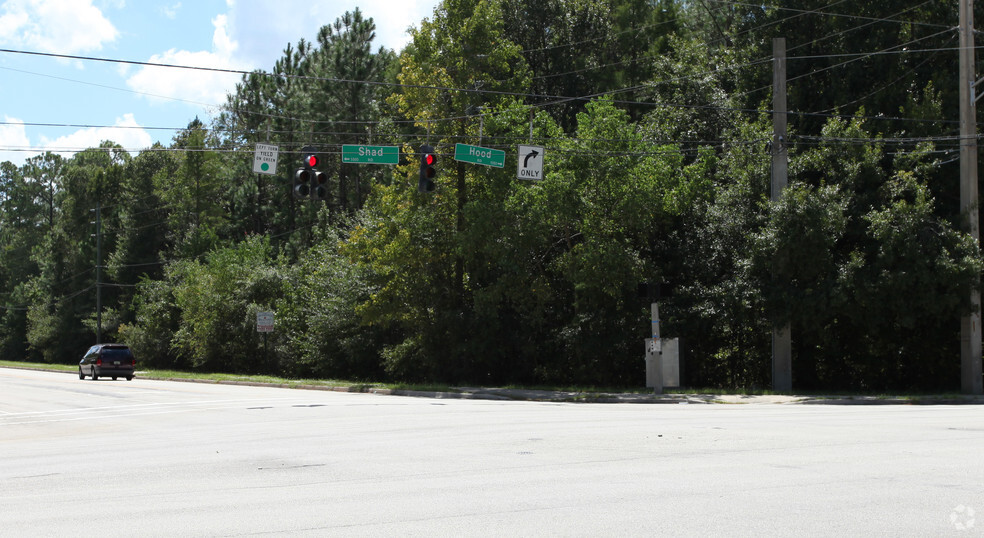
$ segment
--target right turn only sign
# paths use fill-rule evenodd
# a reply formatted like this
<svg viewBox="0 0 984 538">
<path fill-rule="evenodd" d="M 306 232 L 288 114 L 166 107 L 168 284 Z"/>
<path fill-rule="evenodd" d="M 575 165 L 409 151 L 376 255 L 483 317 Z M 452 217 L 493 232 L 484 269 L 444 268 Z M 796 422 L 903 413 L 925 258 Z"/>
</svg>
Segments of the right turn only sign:
<svg viewBox="0 0 984 538">
<path fill-rule="evenodd" d="M 518 155 L 517 178 L 528 180 L 540 180 L 544 179 L 543 171 L 544 151 L 544 147 L 534 146 L 520 145 Z"/>
</svg>

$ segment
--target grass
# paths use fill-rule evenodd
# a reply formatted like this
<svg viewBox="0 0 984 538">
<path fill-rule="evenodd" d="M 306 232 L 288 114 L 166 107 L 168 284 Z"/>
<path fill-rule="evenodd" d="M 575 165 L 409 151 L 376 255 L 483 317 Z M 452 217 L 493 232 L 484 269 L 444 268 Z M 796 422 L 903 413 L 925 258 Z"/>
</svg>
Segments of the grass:
<svg viewBox="0 0 984 538">
<path fill-rule="evenodd" d="M 264 375 L 244 375 L 220 373 L 187 372 L 183 371 L 155 369 L 137 369 L 138 377 L 153 379 L 191 379 L 203 381 L 225 382 L 260 383 L 291 387 L 305 386 L 342 387 L 367 389 L 386 386 L 384 384 L 352 382 L 343 380 L 302 379 L 289 379 L 280 377 Z M 77 372 L 78 365 L 51 364 L 10 361 L 0 360 L 0 367 L 52 370 L 62 372 Z"/>
<path fill-rule="evenodd" d="M 75 372 L 79 369 L 77 365 L 47 364 L 23 362 L 0 360 L 0 367 L 32 369 L 40 369 L 70 372 Z"/>
<path fill-rule="evenodd" d="M 364 385 L 359 383 L 337 380 L 303 379 L 291 379 L 267 375 L 247 375 L 220 373 L 210 373 L 147 369 L 138 371 L 141 377 L 160 379 L 194 379 L 203 381 L 257 383 L 262 383 L 278 385 L 297 386 L 305 385 L 330 387 Z"/>
<path fill-rule="evenodd" d="M 400 383 L 383 383 L 342 380 L 307 379 L 294 379 L 265 375 L 248 375 L 221 373 L 210 373 L 138 368 L 138 376 L 149 379 L 192 379 L 201 381 L 253 383 L 261 383 L 291 387 L 306 386 L 329 387 L 344 387 L 354 390 L 366 391 L 374 388 L 383 389 L 430 392 L 460 392 L 459 388 L 446 384 L 424 383 L 420 384 Z M 518 386 L 512 385 L 502 388 L 513 389 L 555 391 L 590 394 L 635 393 L 650 393 L 653 389 L 640 389 L 585 387 Z M 16 368 L 39 369 L 67 372 L 76 372 L 78 367 L 73 365 L 21 362 L 0 360 L 0 366 Z"/>
<path fill-rule="evenodd" d="M 463 392 L 460 388 L 445 384 L 433 384 L 383 383 L 330 379 L 294 379 L 265 375 L 240 375 L 236 374 L 191 372 L 171 370 L 138 369 L 138 376 L 147 379 L 172 379 L 195 380 L 206 382 L 228 382 L 249 384 L 256 383 L 292 388 L 303 387 L 317 387 L 343 389 L 353 392 L 365 392 L 376 389 L 429 392 L 445 392 L 450 393 Z M 943 399 L 960 400 L 967 396 L 957 393 L 896 393 L 892 394 L 879 392 L 866 393 L 831 391 L 818 392 L 810 391 L 796 391 L 797 396 L 827 399 L 896 399 L 917 402 L 924 399 Z M 578 394 L 577 398 L 587 400 L 600 399 L 613 394 L 652 394 L 652 388 L 626 387 L 527 386 L 507 385 L 505 389 L 552 391 Z M 770 390 L 754 387 L 731 389 L 707 388 L 667 389 L 663 394 L 694 395 L 738 395 L 751 396 L 780 394 Z M 36 363 L 0 360 L 0 367 L 52 370 L 62 372 L 77 372 L 78 365 Z"/>
<path fill-rule="evenodd" d="M 138 376 L 147 379 L 192 379 L 201 381 L 251 383 L 261 383 L 287 387 L 311 386 L 337 388 L 347 388 L 352 391 L 367 391 L 373 389 L 383 389 L 428 392 L 461 392 L 461 389 L 447 384 L 425 383 L 418 384 L 406 383 L 381 383 L 344 380 L 302 379 L 290 379 L 276 376 L 194 372 L 154 369 L 138 369 Z M 616 393 L 637 393 L 642 394 L 651 393 L 653 389 L 636 388 L 527 386 L 510 385 L 501 388 L 510 389 L 556 391 L 592 395 L 599 397 Z M 69 372 L 77 372 L 77 365 L 52 364 L 9 361 L 0 361 L 0 366 L 16 368 L 39 369 Z"/>
</svg>

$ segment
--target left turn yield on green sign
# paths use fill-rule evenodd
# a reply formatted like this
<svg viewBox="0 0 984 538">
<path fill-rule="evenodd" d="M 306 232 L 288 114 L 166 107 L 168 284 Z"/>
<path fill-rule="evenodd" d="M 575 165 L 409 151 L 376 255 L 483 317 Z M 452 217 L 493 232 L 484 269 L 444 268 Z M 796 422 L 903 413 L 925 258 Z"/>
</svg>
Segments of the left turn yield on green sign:
<svg viewBox="0 0 984 538">
<path fill-rule="evenodd" d="M 278 154 L 278 146 L 263 144 L 256 144 L 253 167 L 253 172 L 261 174 L 275 175 L 276 173 Z"/>
</svg>

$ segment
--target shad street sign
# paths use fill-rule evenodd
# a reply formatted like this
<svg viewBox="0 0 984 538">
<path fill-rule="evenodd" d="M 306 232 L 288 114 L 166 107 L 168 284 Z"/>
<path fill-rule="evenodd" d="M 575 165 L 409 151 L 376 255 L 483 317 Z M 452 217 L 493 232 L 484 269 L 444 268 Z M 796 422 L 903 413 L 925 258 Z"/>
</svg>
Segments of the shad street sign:
<svg viewBox="0 0 984 538">
<path fill-rule="evenodd" d="M 394 165 L 399 163 L 399 148 L 396 146 L 377 146 L 355 145 L 342 145 L 342 163 L 349 163 L 372 164 L 383 164 Z"/>
<path fill-rule="evenodd" d="M 500 168 L 504 168 L 505 155 L 505 151 L 469 145 L 459 143 L 455 145 L 455 155 L 454 159 L 458 161 Z"/>
</svg>

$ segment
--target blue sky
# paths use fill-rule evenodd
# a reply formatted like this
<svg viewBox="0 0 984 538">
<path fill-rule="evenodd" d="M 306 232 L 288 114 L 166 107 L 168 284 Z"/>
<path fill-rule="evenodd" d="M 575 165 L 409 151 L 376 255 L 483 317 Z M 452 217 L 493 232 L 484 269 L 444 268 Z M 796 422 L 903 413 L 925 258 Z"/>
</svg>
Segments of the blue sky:
<svg viewBox="0 0 984 538">
<path fill-rule="evenodd" d="M 0 3 L 0 48 L 5 49 L 124 60 L 245 70 L 258 69 L 270 70 L 288 43 L 295 44 L 301 37 L 313 41 L 318 29 L 359 6 L 365 17 L 373 18 L 377 27 L 376 45 L 401 50 L 409 38 L 407 29 L 432 16 L 437 0 L 152 0 L 6 0 Z M 0 160 L 21 164 L 29 157 L 47 150 L 68 155 L 108 139 L 136 152 L 158 141 L 168 144 L 176 132 L 197 116 L 207 121 L 225 101 L 224 95 L 235 87 L 239 75 L 63 59 L 0 51 Z"/>
</svg>

